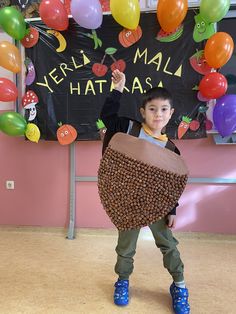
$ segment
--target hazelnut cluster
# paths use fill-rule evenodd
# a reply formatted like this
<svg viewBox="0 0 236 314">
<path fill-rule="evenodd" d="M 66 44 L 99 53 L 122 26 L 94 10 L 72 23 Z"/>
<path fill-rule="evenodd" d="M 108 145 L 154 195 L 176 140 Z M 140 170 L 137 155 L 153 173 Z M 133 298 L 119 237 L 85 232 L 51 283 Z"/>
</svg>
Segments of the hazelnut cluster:
<svg viewBox="0 0 236 314">
<path fill-rule="evenodd" d="M 98 172 L 98 188 L 101 201 L 104 208 L 114 225 L 120 230 L 128 230 L 145 226 L 155 222 L 168 214 L 178 201 L 187 183 L 187 175 L 181 175 L 161 169 L 155 166 L 149 165 L 128 156 L 109 147 L 108 147 L 101 161 Z"/>
</svg>

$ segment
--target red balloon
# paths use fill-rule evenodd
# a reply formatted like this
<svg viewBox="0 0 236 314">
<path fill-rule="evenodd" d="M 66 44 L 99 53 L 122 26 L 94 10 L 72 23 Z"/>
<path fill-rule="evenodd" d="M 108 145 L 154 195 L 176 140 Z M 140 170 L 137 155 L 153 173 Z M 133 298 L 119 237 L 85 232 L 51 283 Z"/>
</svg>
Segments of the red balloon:
<svg viewBox="0 0 236 314">
<path fill-rule="evenodd" d="M 11 101 L 15 101 L 18 95 L 18 91 L 16 86 L 11 80 L 4 78 L 0 78 L 0 101 L 7 102 Z"/>
<path fill-rule="evenodd" d="M 228 85 L 225 76 L 217 72 L 213 72 L 204 76 L 200 82 L 199 87 L 201 94 L 205 97 L 209 99 L 216 99 L 222 96 L 226 93 Z"/>
<path fill-rule="evenodd" d="M 68 28 L 69 22 L 69 21 L 66 9 L 63 3 L 59 0 L 43 0 L 40 4 L 39 9 L 40 16 L 43 22 L 50 28 L 60 31 L 66 30 Z"/>
</svg>

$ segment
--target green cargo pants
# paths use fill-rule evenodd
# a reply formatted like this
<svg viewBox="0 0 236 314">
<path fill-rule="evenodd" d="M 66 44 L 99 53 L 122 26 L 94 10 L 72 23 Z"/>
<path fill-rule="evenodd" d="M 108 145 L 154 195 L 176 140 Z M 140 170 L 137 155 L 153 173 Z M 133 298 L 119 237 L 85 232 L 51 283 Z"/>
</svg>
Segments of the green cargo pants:
<svg viewBox="0 0 236 314">
<path fill-rule="evenodd" d="M 164 218 L 148 226 L 150 228 L 154 237 L 156 246 L 160 249 L 163 255 L 163 262 L 164 266 L 169 272 L 175 282 L 179 282 L 184 280 L 183 274 L 184 266 L 180 258 L 180 254 L 177 248 L 178 241 L 173 237 L 171 230 L 167 227 L 165 218 Z M 117 256 L 117 262 L 115 266 L 115 271 L 118 275 L 120 279 L 128 279 L 134 268 L 133 264 L 134 260 L 133 258 L 136 252 L 137 241 L 140 229 L 134 229 L 126 231 L 119 231 L 118 243 L 116 248 Z"/>
</svg>

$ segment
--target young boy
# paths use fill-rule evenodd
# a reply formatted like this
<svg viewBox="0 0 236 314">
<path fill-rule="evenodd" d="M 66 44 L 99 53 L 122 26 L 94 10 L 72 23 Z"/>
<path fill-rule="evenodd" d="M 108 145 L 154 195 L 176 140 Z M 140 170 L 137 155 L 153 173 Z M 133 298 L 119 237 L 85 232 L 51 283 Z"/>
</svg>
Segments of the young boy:
<svg viewBox="0 0 236 314">
<path fill-rule="evenodd" d="M 183 273 L 184 266 L 180 258 L 180 254 L 176 247 L 178 242 L 173 236 L 170 229 L 175 227 L 176 207 L 170 211 L 167 217 L 157 221 L 149 226 L 154 237 L 156 245 L 162 252 L 164 266 L 169 272 L 173 279 L 173 282 L 170 287 L 170 293 L 172 297 L 173 310 L 175 314 L 186 314 L 190 313 L 190 307 L 188 303 L 188 290 L 185 285 Z M 140 110 L 144 123 L 140 124 L 140 129 L 138 137 L 146 140 L 154 144 L 167 148 L 169 141 L 166 135 L 161 133 L 163 129 L 167 125 L 174 111 L 172 107 L 172 98 L 170 94 L 166 89 L 157 87 L 149 90 L 144 96 L 143 104 Z M 117 261 L 115 267 L 115 271 L 119 277 L 115 284 L 114 299 L 114 303 L 120 306 L 127 305 L 129 301 L 129 277 L 133 270 L 133 258 L 135 254 L 137 241 L 140 229 L 134 229 L 126 231 L 119 231 L 118 242 L 116 249 L 117 255 Z M 100 117 L 104 123 L 107 129 L 103 144 L 103 152 L 104 152 L 112 136 L 117 132 L 130 133 L 134 123 L 127 118 L 123 117 L 118 117 L 118 113 L 120 105 L 120 100 L 125 84 L 125 74 L 116 69 L 112 74 L 112 80 L 114 85 L 114 89 L 111 94 L 106 100 L 102 109 Z M 171 141 L 174 152 L 179 154 L 178 150 Z"/>
</svg>

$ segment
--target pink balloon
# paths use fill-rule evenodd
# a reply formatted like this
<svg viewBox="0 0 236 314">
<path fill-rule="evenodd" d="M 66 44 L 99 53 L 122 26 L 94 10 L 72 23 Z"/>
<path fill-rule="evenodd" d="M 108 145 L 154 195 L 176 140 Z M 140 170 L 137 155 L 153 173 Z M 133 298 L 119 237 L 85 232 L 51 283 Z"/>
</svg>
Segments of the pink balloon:
<svg viewBox="0 0 236 314">
<path fill-rule="evenodd" d="M 206 102 L 210 100 L 210 99 L 203 96 L 200 91 L 198 91 L 197 96 L 198 100 L 202 102 Z"/>
<path fill-rule="evenodd" d="M 71 5 L 71 12 L 72 16 L 77 23 L 81 26 L 88 29 L 96 29 L 101 26 L 103 18 L 102 8 L 100 3 L 99 0 L 72 0 Z"/>
<path fill-rule="evenodd" d="M 11 80 L 4 78 L 0 78 L 0 101 L 7 102 L 11 101 L 15 101 L 18 95 L 18 91 L 16 86 Z"/>
<path fill-rule="evenodd" d="M 68 28 L 69 22 L 69 21 L 66 9 L 63 3 L 59 0 L 42 0 L 40 4 L 39 9 L 40 16 L 43 22 L 50 28 L 60 31 L 66 30 Z"/>
</svg>

